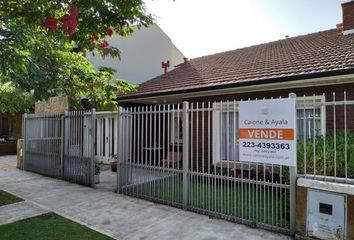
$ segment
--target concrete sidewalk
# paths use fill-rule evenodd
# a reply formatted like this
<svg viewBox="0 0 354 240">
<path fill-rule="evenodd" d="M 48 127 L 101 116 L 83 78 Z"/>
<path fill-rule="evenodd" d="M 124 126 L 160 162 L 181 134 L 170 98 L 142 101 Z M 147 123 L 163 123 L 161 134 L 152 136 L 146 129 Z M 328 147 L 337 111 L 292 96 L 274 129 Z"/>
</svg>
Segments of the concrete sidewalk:
<svg viewBox="0 0 354 240">
<path fill-rule="evenodd" d="M 55 179 L 45 177 L 37 174 L 21 171 L 15 168 L 15 156 L 8 156 L 6 157 L 0 157 L 0 189 L 10 192 L 24 199 L 28 202 L 40 207 L 45 211 L 52 211 L 63 216 L 119 239 L 191 239 L 195 240 L 200 239 L 245 239 L 264 240 L 291 239 L 290 237 L 258 229 L 253 229 L 246 226 L 216 219 L 211 219 L 205 216 L 158 204 L 117 194 L 105 189 L 94 189 L 78 185 Z M 14 215 L 18 214 L 15 210 Z"/>
</svg>

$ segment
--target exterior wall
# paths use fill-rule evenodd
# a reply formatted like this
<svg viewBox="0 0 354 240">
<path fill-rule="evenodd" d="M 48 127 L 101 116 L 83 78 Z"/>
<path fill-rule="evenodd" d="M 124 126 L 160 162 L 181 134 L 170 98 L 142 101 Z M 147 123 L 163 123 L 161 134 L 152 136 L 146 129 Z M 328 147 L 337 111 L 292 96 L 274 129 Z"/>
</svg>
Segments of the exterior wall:
<svg viewBox="0 0 354 240">
<path fill-rule="evenodd" d="M 298 97 L 305 96 L 321 95 L 326 94 L 326 102 L 333 102 L 333 92 L 335 92 L 335 100 L 340 101 L 344 99 L 343 92 L 346 91 L 346 100 L 354 100 L 354 84 L 342 84 L 344 85 L 329 86 L 283 90 L 277 90 L 264 92 L 260 91 L 261 92 L 246 93 L 230 95 L 222 95 L 198 98 L 183 99 L 183 101 L 196 102 L 204 102 L 206 107 L 208 101 L 212 102 L 225 101 L 252 99 L 259 98 L 257 99 L 277 97 L 287 98 L 289 93 L 296 93 Z M 201 130 L 201 124 L 202 118 L 199 116 L 199 140 L 193 139 L 193 149 L 196 149 L 198 143 L 198 153 L 194 151 L 193 155 L 194 159 L 198 159 L 198 164 L 201 165 L 206 158 L 206 153 L 202 154 L 202 140 L 204 137 L 204 144 L 209 143 L 207 138 L 208 134 L 207 129 Z M 332 132 L 334 129 L 334 110 L 333 106 L 326 106 L 326 132 Z M 344 129 L 344 108 L 336 105 L 335 110 L 336 120 L 335 122 L 336 130 Z M 347 126 L 347 130 L 354 130 L 354 105 L 349 105 L 346 110 Z M 210 146 L 211 160 L 211 162 L 213 157 L 212 148 L 212 137 L 210 134 Z M 196 118 L 194 118 L 194 126 L 196 126 Z M 195 129 L 194 136 L 197 134 Z M 205 126 L 208 122 L 204 122 Z M 211 127 L 212 125 L 212 118 L 211 120 Z M 201 107 L 200 103 L 198 107 Z"/>
<path fill-rule="evenodd" d="M 53 97 L 46 101 L 42 101 L 38 102 L 35 103 L 35 113 L 61 113 L 67 110 L 69 110 L 69 100 L 67 96 L 60 96 L 56 97 Z"/>
<path fill-rule="evenodd" d="M 292 89 L 278 90 L 263 92 L 262 91 L 249 93 L 243 93 L 231 95 L 221 95 L 205 97 L 195 98 L 189 98 L 183 99 L 183 101 L 196 102 L 203 102 L 226 101 L 254 99 L 270 98 L 272 97 L 276 98 L 278 97 L 287 98 L 289 93 L 295 93 L 299 97 L 306 96 L 321 95 L 326 94 L 326 102 L 338 101 L 342 101 L 344 98 L 344 91 L 346 91 L 346 100 L 354 100 L 354 84 L 340 84 L 342 85 L 316 86 L 318 87 Z M 333 106 L 326 106 L 326 130 L 331 132 L 334 128 L 334 117 L 333 119 L 334 110 Z M 343 107 L 338 107 L 338 105 L 335 109 L 336 115 L 336 129 L 344 129 L 344 111 Z M 347 129 L 354 130 L 354 107 L 347 106 Z M 336 93 L 334 98 L 333 93 Z"/>
<path fill-rule="evenodd" d="M 0 113 L 0 138 L 3 137 L 7 137 L 20 138 L 22 133 L 22 115 L 21 113 L 11 114 Z"/>
<path fill-rule="evenodd" d="M 343 12 L 343 31 L 353 30 L 354 28 L 354 2 L 352 1 L 350 2 L 349 2 L 342 4 Z"/>
<path fill-rule="evenodd" d="M 17 113 L 15 114 L 10 116 L 11 122 L 10 132 L 10 136 L 17 138 L 21 138 L 22 134 L 22 115 L 21 113 Z"/>
<path fill-rule="evenodd" d="M 296 193 L 296 221 L 295 230 L 297 235 L 302 236 L 306 236 L 306 232 L 307 212 L 307 188 L 297 186 Z"/>
<path fill-rule="evenodd" d="M 185 57 L 173 44 L 170 39 L 156 24 L 148 28 L 142 28 L 136 31 L 129 37 L 125 38 L 117 36 L 113 36 L 112 38 L 107 38 L 110 45 L 118 48 L 121 52 L 121 60 L 108 57 L 104 59 L 98 54 L 93 55 L 91 54 L 87 54 L 87 58 L 94 66 L 97 70 L 101 66 L 110 67 L 117 70 L 116 75 L 117 78 L 126 80 L 130 83 L 139 84 L 147 80 L 162 74 L 164 71 L 161 67 L 161 62 L 171 61 L 168 70 L 173 70 L 175 66 L 183 62 Z"/>
<path fill-rule="evenodd" d="M 9 119 L 9 115 L 4 113 L 0 113 L 0 137 L 5 136 L 7 136 L 9 133 L 9 127 L 10 123 Z"/>
</svg>

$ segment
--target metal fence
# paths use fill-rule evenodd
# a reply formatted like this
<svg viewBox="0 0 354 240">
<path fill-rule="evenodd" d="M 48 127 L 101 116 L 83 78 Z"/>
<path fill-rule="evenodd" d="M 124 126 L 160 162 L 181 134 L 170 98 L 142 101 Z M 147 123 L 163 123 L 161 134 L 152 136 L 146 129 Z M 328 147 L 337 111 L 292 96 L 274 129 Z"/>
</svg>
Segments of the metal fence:
<svg viewBox="0 0 354 240">
<path fill-rule="evenodd" d="M 296 173 L 293 169 L 286 166 L 240 162 L 238 140 L 238 101 L 188 103 L 133 107 L 120 109 L 120 113 L 101 114 L 96 121 L 96 113 L 73 112 L 62 115 L 49 114 L 25 116 L 25 155 L 24 166 L 27 170 L 88 185 L 93 185 L 94 155 L 108 159 L 119 153 L 118 182 L 118 190 L 125 194 L 158 202 L 217 217 L 290 234 L 294 232 L 295 187 Z M 297 96 L 296 100 L 297 130 L 297 175 L 303 177 L 350 184 L 354 184 L 354 96 L 349 96 L 345 92 L 329 95 Z"/>
<path fill-rule="evenodd" d="M 297 155 L 298 167 L 298 172 L 299 176 L 326 181 L 354 184 L 354 104 L 353 95 L 348 100 L 346 91 L 342 93 L 334 93 L 329 96 L 324 94 L 321 96 L 313 96 L 297 104 L 298 118 L 298 125 L 303 129 L 302 135 L 298 137 Z"/>
<path fill-rule="evenodd" d="M 66 112 L 64 115 L 60 114 L 24 114 L 24 139 L 25 143 L 24 152 L 24 170 L 35 172 L 52 177 L 59 178 L 85 185 L 94 186 L 94 177 L 95 169 L 94 154 L 95 134 L 95 120 L 95 110 L 91 112 L 76 112 L 78 111 Z"/>
<path fill-rule="evenodd" d="M 238 101 L 226 101 L 224 102 L 215 102 L 172 104 L 136 107 L 121 109 L 120 117 L 118 189 L 125 194 L 190 210 L 209 215 L 264 228 L 291 234 L 294 232 L 295 187 L 296 173 L 293 169 L 286 166 L 240 162 L 238 155 Z M 296 96 L 297 132 L 297 172 L 299 176 L 329 181 L 344 182 L 350 184 L 354 182 L 354 107 L 354 101 L 346 99 L 348 94 L 344 93 L 330 95 Z"/>
<path fill-rule="evenodd" d="M 120 141 L 119 189 L 125 194 L 158 202 L 217 217 L 286 233 L 290 232 L 290 217 L 292 208 L 289 169 L 283 166 L 238 162 L 238 143 L 236 138 L 238 130 L 238 101 L 215 103 L 184 103 L 183 107 L 179 105 L 168 105 L 137 107 L 121 110 Z"/>
</svg>

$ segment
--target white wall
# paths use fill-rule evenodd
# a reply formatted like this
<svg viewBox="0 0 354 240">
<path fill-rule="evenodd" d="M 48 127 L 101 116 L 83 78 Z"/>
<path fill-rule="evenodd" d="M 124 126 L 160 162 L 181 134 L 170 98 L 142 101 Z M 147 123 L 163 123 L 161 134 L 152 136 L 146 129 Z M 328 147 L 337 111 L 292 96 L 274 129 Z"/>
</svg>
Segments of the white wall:
<svg viewBox="0 0 354 240">
<path fill-rule="evenodd" d="M 183 62 L 184 55 L 174 46 L 170 39 L 156 24 L 147 28 L 142 28 L 136 31 L 129 37 L 123 38 L 118 36 L 106 37 L 109 44 L 118 48 L 121 52 L 121 61 L 107 57 L 104 59 L 97 53 L 94 57 L 91 53 L 87 53 L 87 57 L 97 70 L 101 66 L 110 67 L 117 70 L 116 77 L 120 79 L 124 79 L 131 83 L 138 84 L 164 73 L 164 69 L 161 68 L 161 62 L 169 60 L 170 64 L 169 71 L 174 69 L 174 66 Z"/>
</svg>

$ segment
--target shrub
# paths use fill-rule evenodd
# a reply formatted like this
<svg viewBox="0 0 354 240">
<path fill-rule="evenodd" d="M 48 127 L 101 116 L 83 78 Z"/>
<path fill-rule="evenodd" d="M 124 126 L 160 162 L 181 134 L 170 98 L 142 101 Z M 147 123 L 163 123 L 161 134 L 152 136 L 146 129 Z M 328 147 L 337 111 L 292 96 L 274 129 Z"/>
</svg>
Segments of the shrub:
<svg viewBox="0 0 354 240">
<path fill-rule="evenodd" d="M 323 175 L 330 176 L 345 177 L 345 156 L 347 156 L 347 176 L 353 178 L 354 178 L 354 133 L 350 132 L 347 132 L 347 139 L 345 139 L 345 132 L 341 130 L 334 135 L 334 132 L 329 133 L 324 136 L 318 136 L 313 139 L 306 140 L 306 144 L 303 142 L 298 143 L 297 150 L 298 172 L 302 174 L 306 173 L 309 174 Z M 306 171 L 305 168 L 305 154 L 306 156 Z M 345 149 L 345 142 L 347 145 L 347 149 Z"/>
</svg>

